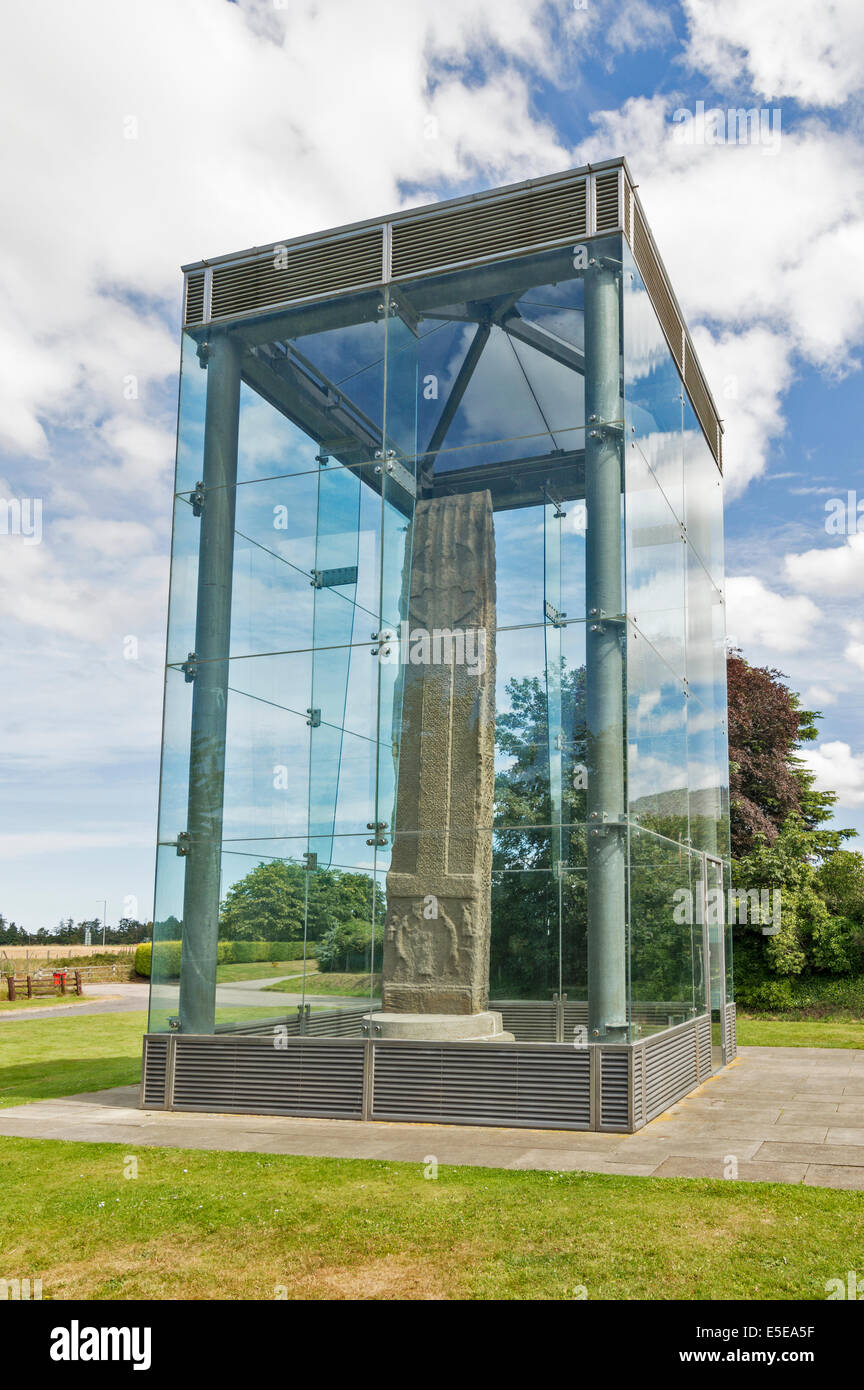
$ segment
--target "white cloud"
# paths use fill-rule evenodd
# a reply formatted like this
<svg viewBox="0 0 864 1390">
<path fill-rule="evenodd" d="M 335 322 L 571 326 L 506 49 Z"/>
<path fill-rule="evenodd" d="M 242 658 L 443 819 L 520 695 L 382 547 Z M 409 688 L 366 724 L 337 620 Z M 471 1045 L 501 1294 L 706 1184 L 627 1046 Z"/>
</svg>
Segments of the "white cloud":
<svg viewBox="0 0 864 1390">
<path fill-rule="evenodd" d="M 838 806 L 855 807 L 864 805 L 864 754 L 853 754 L 850 744 L 840 741 L 831 741 L 812 747 L 804 747 L 799 754 L 814 774 L 816 789 L 838 792 Z"/>
<path fill-rule="evenodd" d="M 812 708 L 818 708 L 835 704 L 837 700 L 837 691 L 820 685 L 814 685 L 807 688 L 803 694 L 803 700 L 805 705 Z"/>
<path fill-rule="evenodd" d="M 729 640 L 746 651 L 756 648 L 779 653 L 796 652 L 807 646 L 820 616 L 820 609 L 807 596 L 785 596 L 767 588 L 761 580 L 752 576 L 729 577 L 727 584 L 727 628 Z"/>
<path fill-rule="evenodd" d="M 862 85 L 862 52 L 864 48 L 864 11 L 859 0 L 836 0 L 814 5 L 811 0 L 734 0 L 683 0 L 689 30 L 686 55 L 694 68 L 713 77 L 718 83 L 737 86 L 745 72 L 754 91 L 769 101 L 787 96 L 805 104 L 829 107 L 840 105 Z"/>
<path fill-rule="evenodd" d="M 849 596 L 860 594 L 864 586 L 864 533 L 857 533 L 848 537 L 842 545 L 828 545 L 796 554 L 786 554 L 784 561 L 784 568 L 787 579 L 798 589 L 838 596 Z"/>
</svg>

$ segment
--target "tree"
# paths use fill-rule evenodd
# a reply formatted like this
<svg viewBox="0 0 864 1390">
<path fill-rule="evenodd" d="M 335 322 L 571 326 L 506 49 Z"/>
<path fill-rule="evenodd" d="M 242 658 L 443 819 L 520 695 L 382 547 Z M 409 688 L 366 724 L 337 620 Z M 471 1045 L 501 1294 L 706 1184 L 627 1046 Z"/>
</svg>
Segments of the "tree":
<svg viewBox="0 0 864 1390">
<path fill-rule="evenodd" d="M 735 925 L 734 960 L 737 995 L 748 1004 L 781 1005 L 792 997 L 775 986 L 798 976 L 818 974 L 842 975 L 862 972 L 864 932 L 859 921 L 835 910 L 839 906 L 850 907 L 864 877 L 864 863 L 859 855 L 838 849 L 818 867 L 812 862 L 812 832 L 798 815 L 790 815 L 770 843 L 765 835 L 757 834 L 751 851 L 734 865 L 735 884 L 750 890 L 780 892 L 780 930 L 767 935 L 760 920 Z M 836 856 L 843 856 L 837 870 L 831 871 Z"/>
<path fill-rule="evenodd" d="M 510 760 L 495 776 L 495 819 L 498 826 L 493 853 L 492 924 L 490 987 L 498 997 L 536 997 L 559 989 L 559 950 L 564 989 L 583 997 L 587 980 L 585 924 L 585 878 L 583 870 L 565 873 L 560 881 L 550 873 L 553 858 L 580 865 L 585 863 L 584 830 L 587 813 L 584 777 L 577 775 L 586 763 L 585 698 L 585 667 L 567 669 L 562 659 L 560 675 L 561 721 L 561 806 L 553 808 L 550 787 L 550 755 L 546 681 L 536 676 L 510 679 L 505 690 L 511 707 L 496 719 L 496 754 Z M 547 827 L 558 819 L 564 823 L 559 845 Z"/>
<path fill-rule="evenodd" d="M 297 940 L 303 937 L 305 920 L 308 940 L 319 940 L 332 928 L 353 920 L 370 921 L 372 909 L 372 878 L 366 874 L 324 868 L 310 872 L 298 863 L 288 860 L 273 860 L 260 863 L 230 888 L 223 901 L 220 919 L 220 938 L 224 940 Z M 376 921 L 383 922 L 384 908 L 383 892 L 376 895 Z"/>
<path fill-rule="evenodd" d="M 760 834 L 771 844 L 788 818 L 794 815 L 811 835 L 806 852 L 821 856 L 838 848 L 855 831 L 820 829 L 831 816 L 837 794 L 815 791 L 813 775 L 796 753 L 802 743 L 816 739 L 819 713 L 802 708 L 798 695 L 788 689 L 782 672 L 772 668 L 751 666 L 735 648 L 727 658 L 729 716 L 730 804 L 732 856 L 739 860 L 753 849 Z"/>
</svg>

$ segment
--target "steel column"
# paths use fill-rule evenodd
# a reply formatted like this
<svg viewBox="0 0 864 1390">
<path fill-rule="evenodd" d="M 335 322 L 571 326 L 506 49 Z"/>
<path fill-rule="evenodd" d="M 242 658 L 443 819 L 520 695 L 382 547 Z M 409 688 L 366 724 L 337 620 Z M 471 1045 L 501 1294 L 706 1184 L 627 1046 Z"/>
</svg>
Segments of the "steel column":
<svg viewBox="0 0 864 1390">
<path fill-rule="evenodd" d="M 623 606 L 621 517 L 622 471 L 622 424 L 618 269 L 604 261 L 591 259 L 585 273 L 586 531 L 586 699 L 588 766 L 587 792 L 588 816 L 587 870 L 589 1039 L 616 1041 L 627 1037 L 626 964 L 626 843 L 624 785 L 624 670 L 622 646 Z"/>
<path fill-rule="evenodd" d="M 214 1032 L 223 808 L 227 700 L 240 388 L 240 353 L 238 343 L 226 332 L 214 331 L 202 354 L 207 373 L 201 525 L 199 552 L 187 823 L 189 845 L 185 873 L 179 1011 L 182 1031 L 192 1033 Z"/>
</svg>

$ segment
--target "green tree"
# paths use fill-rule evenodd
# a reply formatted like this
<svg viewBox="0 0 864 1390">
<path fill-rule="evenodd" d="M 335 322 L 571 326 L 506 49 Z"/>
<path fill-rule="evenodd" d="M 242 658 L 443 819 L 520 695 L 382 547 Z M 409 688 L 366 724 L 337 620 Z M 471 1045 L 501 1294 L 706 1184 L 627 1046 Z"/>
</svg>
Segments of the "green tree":
<svg viewBox="0 0 864 1390">
<path fill-rule="evenodd" d="M 304 921 L 307 926 L 307 940 L 319 941 L 332 927 L 354 920 L 369 921 L 372 909 L 372 881 L 369 875 L 324 868 L 309 873 L 302 865 L 290 860 L 273 860 L 260 863 L 230 888 L 223 902 L 220 917 L 220 938 L 224 940 L 298 940 L 304 936 Z M 376 921 L 383 921 L 384 907 L 383 893 L 377 893 Z"/>
</svg>

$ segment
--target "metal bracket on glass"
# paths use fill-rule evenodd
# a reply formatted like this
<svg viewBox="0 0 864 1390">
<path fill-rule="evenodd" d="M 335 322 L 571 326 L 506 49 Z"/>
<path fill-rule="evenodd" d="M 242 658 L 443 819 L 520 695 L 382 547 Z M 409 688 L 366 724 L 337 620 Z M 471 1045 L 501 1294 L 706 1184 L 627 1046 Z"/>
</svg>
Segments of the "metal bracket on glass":
<svg viewBox="0 0 864 1390">
<path fill-rule="evenodd" d="M 198 346 L 196 352 L 201 369 L 206 369 L 210 356 L 210 345 L 208 341 L 202 341 Z"/>
<path fill-rule="evenodd" d="M 197 657 L 195 652 L 189 652 L 186 661 L 182 664 L 180 669 L 184 672 L 185 682 L 192 683 L 195 679 L 198 669 L 198 664 Z"/>
<path fill-rule="evenodd" d="M 315 461 L 322 467 L 328 466 L 330 456 L 323 451 L 315 456 Z"/>
<path fill-rule="evenodd" d="M 593 414 L 589 419 L 590 428 L 587 436 L 592 439 L 604 439 L 611 438 L 623 442 L 624 432 L 623 422 L 606 422 Z"/>
<path fill-rule="evenodd" d="M 308 872 L 313 871 L 317 868 L 317 852 L 312 852 L 311 851 L 303 853 L 304 866 L 304 870 Z"/>
<path fill-rule="evenodd" d="M 180 1031 L 181 1027 L 181 1021 L 179 1016 L 169 1016 L 168 1021 L 168 1026 L 171 1031 Z"/>
<path fill-rule="evenodd" d="M 205 491 L 203 481 L 198 481 L 195 490 L 191 496 L 191 502 L 193 515 L 197 517 L 201 516 L 203 511 L 205 500 Z"/>
<path fill-rule="evenodd" d="M 367 829 L 377 832 L 373 838 L 367 839 L 366 844 L 372 846 L 382 846 L 388 844 L 388 836 L 378 833 L 388 828 L 388 822 L 367 822 Z"/>
<path fill-rule="evenodd" d="M 373 632 L 371 635 L 372 641 L 381 645 L 371 648 L 371 656 L 379 656 L 380 647 L 384 647 L 382 655 L 388 656 L 392 649 L 384 644 L 394 640 L 394 634 L 386 629 L 379 632 Z"/>
<path fill-rule="evenodd" d="M 601 269 L 610 269 L 617 272 L 621 272 L 622 268 L 622 262 L 616 258 L 604 255 L 589 258 L 589 266 Z"/>
<path fill-rule="evenodd" d="M 358 565 L 320 570 L 311 570 L 311 587 L 318 589 L 338 587 L 357 584 L 358 578 Z"/>
<path fill-rule="evenodd" d="M 180 832 L 177 837 L 176 844 L 176 852 L 179 857 L 184 857 L 189 855 L 191 848 L 191 838 L 188 832 Z"/>
<path fill-rule="evenodd" d="M 546 617 L 553 627 L 562 628 L 566 626 L 566 613 L 558 610 L 547 600 L 544 603 L 544 612 Z"/>
<path fill-rule="evenodd" d="M 565 519 L 567 514 L 563 509 L 563 499 L 559 497 L 547 483 L 544 487 L 544 492 L 548 501 L 555 509 L 553 513 L 553 519 Z"/>
<path fill-rule="evenodd" d="M 589 625 L 589 632 L 601 633 L 605 632 L 608 625 L 623 627 L 627 620 L 622 616 L 616 616 L 610 615 L 601 609 L 593 608 L 589 610 L 589 617 L 593 620 Z"/>
<path fill-rule="evenodd" d="M 375 452 L 374 459 L 384 461 L 375 465 L 375 474 L 379 475 L 384 473 L 412 498 L 416 498 L 417 486 L 415 477 L 396 457 L 395 451 L 391 449 L 386 451 L 386 455 L 380 450 Z"/>
<path fill-rule="evenodd" d="M 321 709 L 312 707 L 314 708 L 307 708 L 306 712 L 308 716 L 306 722 L 309 727 L 314 728 L 320 727 L 321 723 Z"/>
<path fill-rule="evenodd" d="M 589 814 L 590 832 L 591 836 L 598 836 L 613 830 L 626 830 L 628 825 L 628 818 L 626 813 L 613 814 L 606 812 L 593 811 Z"/>
</svg>

